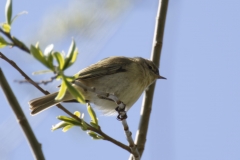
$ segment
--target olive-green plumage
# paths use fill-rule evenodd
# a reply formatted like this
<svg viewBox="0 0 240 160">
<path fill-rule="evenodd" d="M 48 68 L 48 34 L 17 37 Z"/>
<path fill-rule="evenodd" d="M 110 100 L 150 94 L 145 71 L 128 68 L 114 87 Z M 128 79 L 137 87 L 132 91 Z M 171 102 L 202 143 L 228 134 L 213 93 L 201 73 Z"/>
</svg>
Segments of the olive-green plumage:
<svg viewBox="0 0 240 160">
<path fill-rule="evenodd" d="M 139 57 L 133 58 L 123 57 L 110 57 L 102 60 L 78 72 L 78 78 L 74 81 L 78 81 L 82 84 L 88 87 L 93 87 L 100 91 L 113 94 L 119 98 L 122 102 L 126 104 L 126 110 L 128 110 L 137 100 L 145 89 L 157 79 L 166 79 L 159 75 L 159 71 L 152 61 Z M 61 102 L 74 100 L 71 94 L 67 92 L 64 97 L 60 100 L 55 100 L 56 95 L 57 97 L 58 92 L 57 92 L 35 99 L 34 99 L 29 102 L 30 108 L 32 110 L 31 114 L 34 115 L 44 110 Z M 98 97 L 95 93 L 87 91 L 80 87 L 75 84 L 72 85 L 79 90 L 83 95 L 85 100 L 95 104 L 97 108 L 98 108 L 106 114 L 110 115 L 115 113 L 116 104 L 112 101 L 107 99 L 102 99 Z"/>
</svg>

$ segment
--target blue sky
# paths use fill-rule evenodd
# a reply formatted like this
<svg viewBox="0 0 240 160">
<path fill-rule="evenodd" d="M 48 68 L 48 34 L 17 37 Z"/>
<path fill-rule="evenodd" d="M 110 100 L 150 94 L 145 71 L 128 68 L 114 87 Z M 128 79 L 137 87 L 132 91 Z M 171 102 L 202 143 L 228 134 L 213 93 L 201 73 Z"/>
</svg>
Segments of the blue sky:
<svg viewBox="0 0 240 160">
<path fill-rule="evenodd" d="M 145 151 L 142 160 L 153 160 L 157 159 L 170 160 L 230 160 L 240 160 L 240 103 L 239 99 L 240 95 L 240 47 L 239 43 L 240 39 L 240 1 L 236 0 L 225 1 L 221 0 L 202 1 L 178 0 L 170 0 L 165 28 L 164 40 L 159 72 L 168 80 L 159 80 L 156 85 L 151 118 Z M 12 81 L 23 78 L 10 66 L 0 59 L 0 65 L 16 95 L 38 139 L 42 143 L 45 159 L 71 159 L 75 158 L 82 159 L 114 159 L 118 160 L 127 159 L 129 155 L 127 152 L 108 142 L 91 140 L 89 136 L 78 128 L 74 128 L 66 133 L 59 131 L 51 132 L 51 126 L 59 121 L 55 117 L 65 114 L 57 108 L 54 107 L 34 117 L 30 116 L 27 102 L 32 99 L 43 95 L 30 85 L 20 85 Z M 77 66 L 76 64 L 68 71 L 69 75 L 99 60 L 109 56 L 119 55 L 132 57 L 139 56 L 149 59 L 151 50 L 158 0 L 135 2 L 124 11 L 113 24 L 104 26 L 112 33 L 101 34 L 95 39 L 76 38 L 80 53 Z M 0 159 L 15 160 L 19 159 L 32 160 L 32 154 L 21 130 L 16 121 L 15 117 L 7 103 L 2 92 L 0 92 L 1 107 L 0 112 Z M 13 34 L 24 40 L 38 32 L 37 28 L 45 15 L 54 7 L 63 6 L 72 2 L 68 1 L 59 2 L 55 0 L 51 1 L 37 1 L 23 0 L 14 2 L 14 14 L 26 9 L 28 14 L 21 17 L 14 23 Z M 42 65 L 35 62 L 32 57 L 16 49 L 5 48 L 0 50 L 16 62 L 30 75 L 33 71 L 45 69 Z M 98 113 L 98 117 L 103 130 L 111 136 L 127 144 L 121 124 L 113 117 L 105 117 Z M 134 137 L 137 130 L 142 98 L 132 107 L 128 114 L 128 122 Z M 70 35 L 54 45 L 61 50 L 67 50 L 71 40 L 75 35 Z M 68 106 L 64 105 L 71 111 L 79 110 L 86 113 L 84 105 L 73 104 Z M 4 0 L 0 0 L 0 22 L 4 22 Z M 61 82 L 56 82 L 43 87 L 52 92 L 57 91 L 56 86 Z M 34 80 L 48 79 L 49 75 L 33 76 Z"/>
</svg>

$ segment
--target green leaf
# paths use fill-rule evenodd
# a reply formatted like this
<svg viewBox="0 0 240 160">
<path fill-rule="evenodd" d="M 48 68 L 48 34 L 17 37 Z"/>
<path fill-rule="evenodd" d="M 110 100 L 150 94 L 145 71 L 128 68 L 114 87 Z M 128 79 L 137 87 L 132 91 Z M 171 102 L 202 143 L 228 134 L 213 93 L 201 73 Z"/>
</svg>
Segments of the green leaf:
<svg viewBox="0 0 240 160">
<path fill-rule="evenodd" d="M 96 136 L 100 139 L 104 139 L 105 138 L 100 135 L 98 135 Z"/>
<path fill-rule="evenodd" d="M 96 115 L 94 111 L 90 105 L 89 102 L 87 105 L 87 109 L 93 123 L 97 124 L 98 126 L 98 121 Z"/>
<path fill-rule="evenodd" d="M 69 82 L 71 82 L 75 80 L 76 78 L 72 76 L 65 76 L 66 80 Z"/>
<path fill-rule="evenodd" d="M 88 127 L 85 121 L 83 120 L 82 119 L 81 129 L 84 131 L 88 130 Z"/>
<path fill-rule="evenodd" d="M 12 11 L 12 0 L 7 0 L 5 8 L 5 12 L 6 20 L 9 25 L 11 25 Z"/>
<path fill-rule="evenodd" d="M 74 114 L 75 115 L 80 118 L 81 113 L 79 111 L 75 111 Z"/>
<path fill-rule="evenodd" d="M 51 44 L 47 46 L 44 51 L 44 55 L 49 56 L 47 55 L 51 54 L 52 50 L 53 51 L 54 46 L 55 45 Z"/>
<path fill-rule="evenodd" d="M 72 119 L 72 118 L 65 116 L 59 116 L 56 118 L 62 121 L 71 121 Z"/>
<path fill-rule="evenodd" d="M 52 70 L 54 69 L 53 66 L 53 64 L 48 62 L 45 58 L 40 48 L 39 49 L 39 45 L 37 42 L 36 47 L 32 45 L 31 44 L 30 50 L 31 54 L 38 60 L 47 67 Z"/>
<path fill-rule="evenodd" d="M 31 44 L 30 50 L 31 54 L 38 60 L 47 67 L 52 70 L 53 70 L 52 64 L 47 62 L 47 61 L 44 56 L 40 48 L 39 47 L 39 46 L 37 42 L 36 47 L 32 45 Z"/>
<path fill-rule="evenodd" d="M 64 58 L 62 54 L 58 52 L 54 52 L 53 54 L 56 59 L 58 63 L 60 71 L 61 70 L 63 70 L 64 65 L 65 61 L 64 63 Z"/>
<path fill-rule="evenodd" d="M 97 134 L 96 133 L 92 131 L 88 131 L 87 134 L 89 134 L 91 136 L 96 136 Z"/>
<path fill-rule="evenodd" d="M 90 122 L 91 126 L 92 126 L 97 129 L 99 129 L 99 126 L 93 122 Z"/>
<path fill-rule="evenodd" d="M 66 62 L 64 68 L 65 69 L 69 67 L 75 62 L 77 57 L 78 51 L 76 47 L 75 41 L 73 40 L 71 44 L 66 58 Z"/>
<path fill-rule="evenodd" d="M 46 63 L 45 60 L 44 56 L 42 52 L 39 48 L 38 45 L 36 47 L 32 45 L 31 44 L 30 51 L 34 57 L 38 60 L 43 63 Z"/>
<path fill-rule="evenodd" d="M 85 101 L 83 97 L 79 91 L 72 86 L 72 84 L 67 81 L 66 77 L 63 76 L 62 79 L 66 85 L 68 90 L 79 103 L 85 103 Z"/>
<path fill-rule="evenodd" d="M 62 121 L 69 123 L 72 125 L 82 126 L 82 123 L 78 121 L 73 118 L 65 116 L 58 116 L 57 118 Z"/>
<path fill-rule="evenodd" d="M 49 66 L 52 70 L 54 70 L 53 59 L 53 55 L 51 54 L 53 50 L 54 46 L 52 43 L 51 45 L 49 45 L 45 48 L 44 53 L 45 56 L 47 60 L 47 62 Z"/>
<path fill-rule="evenodd" d="M 54 55 L 50 54 L 47 56 L 47 60 L 48 64 L 52 71 L 56 71 L 55 70 L 53 62 L 53 56 Z"/>
<path fill-rule="evenodd" d="M 68 67 L 74 63 L 76 61 L 78 53 L 78 49 L 77 47 L 74 51 L 73 55 L 72 56 L 70 65 Z"/>
<path fill-rule="evenodd" d="M 69 125 L 69 123 L 62 121 L 56 124 L 57 125 L 52 126 L 51 130 L 54 131 L 58 129 L 62 128 L 68 125 Z"/>
<path fill-rule="evenodd" d="M 54 71 L 50 70 L 39 70 L 41 71 L 36 71 L 31 74 L 33 75 L 37 75 L 41 74 L 52 73 Z"/>
<path fill-rule="evenodd" d="M 5 23 L 3 23 L 2 26 L 3 31 L 7 33 L 10 33 L 11 27 L 9 24 Z"/>
<path fill-rule="evenodd" d="M 12 38 L 14 42 L 14 44 L 23 48 L 29 48 L 27 47 L 26 46 L 26 45 L 15 37 L 13 35 Z"/>
<path fill-rule="evenodd" d="M 39 42 L 37 42 L 35 46 L 37 49 L 40 49 L 39 44 Z"/>
<path fill-rule="evenodd" d="M 77 47 L 73 53 L 71 60 L 68 58 L 67 61 L 68 59 L 68 63 L 69 64 L 65 65 L 64 69 L 65 67 L 65 69 L 69 67 L 76 61 L 78 53 L 78 50 Z"/>
<path fill-rule="evenodd" d="M 81 118 L 82 119 L 84 119 L 84 113 L 82 113 Z"/>
<path fill-rule="evenodd" d="M 0 48 L 2 48 L 8 45 L 8 41 L 7 43 L 4 38 L 0 36 Z"/>
<path fill-rule="evenodd" d="M 96 140 L 103 139 L 103 137 L 92 131 L 89 131 L 87 132 L 89 135 L 90 136 L 94 139 Z"/>
<path fill-rule="evenodd" d="M 25 14 L 29 13 L 27 11 L 23 11 L 19 13 L 15 16 L 14 17 L 11 21 L 11 24 L 20 16 L 24 14 Z"/>
<path fill-rule="evenodd" d="M 61 86 L 58 94 L 56 98 L 54 99 L 57 100 L 61 100 L 64 96 L 67 90 L 67 87 L 64 81 L 61 83 Z"/>
<path fill-rule="evenodd" d="M 81 125 L 81 129 L 84 131 L 87 131 L 88 129 L 82 126 Z"/>
<path fill-rule="evenodd" d="M 73 125 L 69 125 L 65 126 L 62 130 L 63 132 L 67 132 L 69 129 L 73 127 Z"/>
</svg>

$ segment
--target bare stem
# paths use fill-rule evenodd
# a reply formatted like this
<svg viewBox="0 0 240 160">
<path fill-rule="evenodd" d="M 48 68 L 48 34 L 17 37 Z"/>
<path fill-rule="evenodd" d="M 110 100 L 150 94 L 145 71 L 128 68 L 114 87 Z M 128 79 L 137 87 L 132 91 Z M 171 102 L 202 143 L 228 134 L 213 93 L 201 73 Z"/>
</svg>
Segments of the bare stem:
<svg viewBox="0 0 240 160">
<path fill-rule="evenodd" d="M 29 123 L 28 122 L 17 100 L 8 83 L 0 67 L 0 85 L 2 89 L 3 90 L 7 100 L 8 100 L 8 102 L 14 112 L 17 119 L 17 121 L 22 129 L 26 137 L 29 144 L 34 155 L 35 159 L 39 160 L 43 160 L 45 159 L 41 148 L 41 144 L 37 141 L 37 139 L 34 134 Z"/>
<path fill-rule="evenodd" d="M 152 101 L 154 92 L 155 84 L 154 82 L 145 93 L 143 99 L 142 107 L 141 111 L 142 111 L 140 119 L 139 126 L 136 137 L 135 142 L 139 151 L 141 157 L 142 155 L 144 150 L 147 134 L 150 116 L 152 108 Z M 159 67 L 161 52 L 163 41 L 164 29 L 167 11 L 168 4 L 168 0 L 159 0 L 159 4 L 155 28 L 155 33 L 153 41 L 153 46 L 151 56 L 151 60 Z M 129 159 L 134 159 L 131 155 Z"/>
<path fill-rule="evenodd" d="M 39 90 L 46 95 L 51 93 L 43 89 L 37 84 L 28 76 L 16 65 L 16 63 L 9 59 L 3 54 L 0 51 L 0 58 L 4 59 L 6 61 L 16 69 L 25 79 Z M 122 143 L 116 140 L 104 133 L 101 129 L 97 129 L 89 125 L 88 124 L 88 129 L 97 133 L 103 137 L 105 138 L 103 139 L 111 142 L 123 149 L 124 149 L 129 152 L 132 153 L 131 148 Z M 56 106 L 67 114 L 81 123 L 83 121 L 80 118 L 73 114 L 65 108 L 60 104 L 57 104 Z"/>
<path fill-rule="evenodd" d="M 137 147 L 134 142 L 132 137 L 132 133 L 129 129 L 126 119 L 124 119 L 123 121 L 122 119 L 122 123 L 125 133 L 125 134 L 127 138 L 127 140 L 129 143 L 130 149 L 131 147 L 132 154 L 135 160 L 140 160 L 140 155 Z"/>
<path fill-rule="evenodd" d="M 51 77 L 49 80 L 43 80 L 39 82 L 34 82 L 39 85 L 42 84 L 47 85 L 49 83 L 54 82 L 52 81 L 58 77 L 56 76 Z M 15 82 L 17 82 L 21 84 L 22 83 L 29 83 L 29 81 L 25 80 L 15 80 Z"/>
</svg>

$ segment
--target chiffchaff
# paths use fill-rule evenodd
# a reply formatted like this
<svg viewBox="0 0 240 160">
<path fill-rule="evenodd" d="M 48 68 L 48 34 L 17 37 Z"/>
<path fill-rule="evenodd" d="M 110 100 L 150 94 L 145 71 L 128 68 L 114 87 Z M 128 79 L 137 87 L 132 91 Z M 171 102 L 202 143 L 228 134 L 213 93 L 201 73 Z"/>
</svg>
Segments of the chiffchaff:
<svg viewBox="0 0 240 160">
<path fill-rule="evenodd" d="M 152 61 L 139 57 L 134 58 L 122 57 L 117 56 L 115 57 L 110 57 L 102 60 L 78 72 L 78 78 L 74 80 L 88 87 L 93 87 L 101 92 L 113 94 L 126 105 L 126 110 L 130 109 L 130 108 L 137 100 L 146 88 L 151 84 L 157 79 L 166 79 L 160 75 L 158 69 Z M 56 92 L 36 99 L 31 100 L 29 103 L 32 116 L 44 110 L 61 102 L 68 101 L 74 101 L 73 96 L 67 91 L 65 95 L 61 100 L 55 100 L 55 99 L 59 92 Z M 110 99 L 104 98 L 100 98 L 96 93 L 88 91 L 77 85 L 77 83 L 73 83 L 73 86 L 80 91 L 86 102 L 94 103 L 104 114 L 110 115 L 115 113 L 116 103 Z"/>
</svg>

